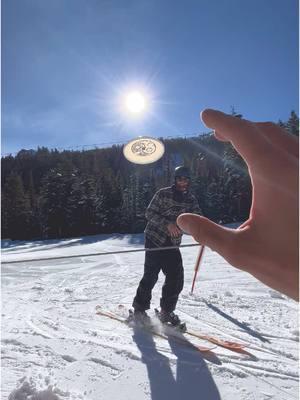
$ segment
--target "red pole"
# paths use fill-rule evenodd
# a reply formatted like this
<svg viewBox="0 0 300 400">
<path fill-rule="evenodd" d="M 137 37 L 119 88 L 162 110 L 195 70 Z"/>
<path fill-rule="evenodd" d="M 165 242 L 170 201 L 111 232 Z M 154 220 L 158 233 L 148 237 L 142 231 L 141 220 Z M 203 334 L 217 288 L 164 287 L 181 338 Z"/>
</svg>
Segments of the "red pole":
<svg viewBox="0 0 300 400">
<path fill-rule="evenodd" d="M 204 251 L 205 246 L 203 245 L 202 245 L 199 251 L 199 253 L 196 261 L 195 268 L 194 276 L 192 284 L 191 293 L 192 295 L 193 293 L 193 292 L 197 275 L 200 265 L 201 261 Z"/>
</svg>

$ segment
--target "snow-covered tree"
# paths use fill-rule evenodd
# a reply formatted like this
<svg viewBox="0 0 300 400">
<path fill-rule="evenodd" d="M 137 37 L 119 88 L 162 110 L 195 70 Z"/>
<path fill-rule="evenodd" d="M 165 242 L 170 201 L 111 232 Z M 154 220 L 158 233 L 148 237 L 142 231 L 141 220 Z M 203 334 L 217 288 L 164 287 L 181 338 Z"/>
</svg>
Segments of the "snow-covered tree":
<svg viewBox="0 0 300 400">
<path fill-rule="evenodd" d="M 286 125 L 287 130 L 292 134 L 299 137 L 299 118 L 296 113 L 295 111 L 292 111 Z"/>
</svg>

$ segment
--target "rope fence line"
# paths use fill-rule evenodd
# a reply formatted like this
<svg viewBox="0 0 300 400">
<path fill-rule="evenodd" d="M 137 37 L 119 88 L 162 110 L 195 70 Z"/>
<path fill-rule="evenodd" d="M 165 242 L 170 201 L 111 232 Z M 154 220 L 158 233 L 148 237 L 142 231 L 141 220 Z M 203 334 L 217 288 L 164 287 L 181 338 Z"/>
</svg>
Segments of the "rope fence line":
<svg viewBox="0 0 300 400">
<path fill-rule="evenodd" d="M 1 264 L 12 264 L 32 262 L 43 261 L 48 261 L 64 259 L 72 258 L 76 258 L 107 255 L 119 254 L 130 253 L 150 251 L 150 252 L 155 251 L 159 251 L 177 249 L 191 247 L 200 246 L 199 242 L 194 244 L 186 244 L 178 246 L 157 247 L 155 248 L 147 248 L 127 250 L 113 251 L 93 253 L 75 255 L 52 257 L 39 258 L 31 259 L 16 260 L 6 261 L 1 261 Z"/>
</svg>

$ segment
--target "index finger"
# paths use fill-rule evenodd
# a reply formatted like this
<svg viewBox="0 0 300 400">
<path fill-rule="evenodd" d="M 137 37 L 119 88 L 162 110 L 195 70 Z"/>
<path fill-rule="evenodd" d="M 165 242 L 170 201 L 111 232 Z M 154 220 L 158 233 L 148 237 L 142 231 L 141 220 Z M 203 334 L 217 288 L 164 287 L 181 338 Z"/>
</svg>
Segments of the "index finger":
<svg viewBox="0 0 300 400">
<path fill-rule="evenodd" d="M 217 135 L 221 136 L 222 140 L 229 140 L 235 148 L 241 155 L 245 159 L 248 164 L 252 164 L 255 160 L 256 162 L 260 157 L 264 157 L 270 146 L 255 124 L 249 121 L 232 116 L 216 110 L 206 109 L 201 113 L 201 117 L 206 126 L 215 130 Z"/>
</svg>

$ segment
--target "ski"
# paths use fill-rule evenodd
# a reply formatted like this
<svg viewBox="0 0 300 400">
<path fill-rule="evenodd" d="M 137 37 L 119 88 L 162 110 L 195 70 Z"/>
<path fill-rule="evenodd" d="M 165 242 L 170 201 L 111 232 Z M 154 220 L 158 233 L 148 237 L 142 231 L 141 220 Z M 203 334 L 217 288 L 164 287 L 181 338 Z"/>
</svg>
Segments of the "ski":
<svg viewBox="0 0 300 400">
<path fill-rule="evenodd" d="M 249 345 L 244 343 L 231 341 L 227 341 L 214 336 L 208 335 L 203 334 L 193 330 L 187 329 L 185 330 L 180 327 L 178 328 L 175 326 L 168 325 L 166 326 L 178 332 L 184 333 L 186 335 L 198 338 L 199 339 L 207 341 L 217 346 L 218 346 L 234 351 L 241 351 L 247 347 Z M 110 318 L 118 319 L 116 318 L 122 319 L 122 317 L 116 315 L 109 312 L 105 312 L 108 314 L 111 314 Z M 162 335 L 158 332 L 157 331 L 155 335 L 164 337 L 166 336 Z M 125 307 L 121 305 L 118 307 L 121 309 L 125 309 Z M 127 323 L 127 322 L 125 318 L 124 317 L 122 322 Z"/>
<path fill-rule="evenodd" d="M 187 335 L 201 339 L 222 347 L 226 348 L 230 350 L 237 350 L 235 351 L 243 350 L 246 346 L 247 348 L 247 344 L 229 341 L 227 341 L 208 335 L 202 334 L 198 332 L 191 330 L 187 329 L 185 323 L 180 322 L 178 325 L 174 325 L 173 328 Z M 155 314 L 159 319 L 159 310 L 155 308 Z M 173 326 L 168 323 L 167 326 Z"/>
<path fill-rule="evenodd" d="M 187 340 L 186 338 L 177 336 L 175 331 L 173 332 L 169 331 L 164 334 L 156 331 L 154 325 L 141 325 L 139 326 L 148 331 L 155 336 L 159 337 L 166 340 L 168 339 L 168 335 L 170 336 L 180 343 L 193 349 L 197 350 L 201 352 L 208 352 L 217 347 L 215 346 L 217 345 L 211 346 L 195 345 Z M 113 312 L 105 310 L 104 310 L 100 305 L 96 306 L 96 315 L 104 316 L 117 321 L 126 325 L 131 326 L 132 320 L 128 320 L 128 318 L 125 318 Z"/>
<path fill-rule="evenodd" d="M 231 350 L 235 351 L 234 350 L 238 351 L 243 349 L 248 346 L 247 344 L 238 342 L 228 341 L 208 335 L 201 334 L 197 332 L 189 330 L 188 329 L 185 333 L 188 335 L 209 341 L 209 342 L 228 349 Z"/>
</svg>

